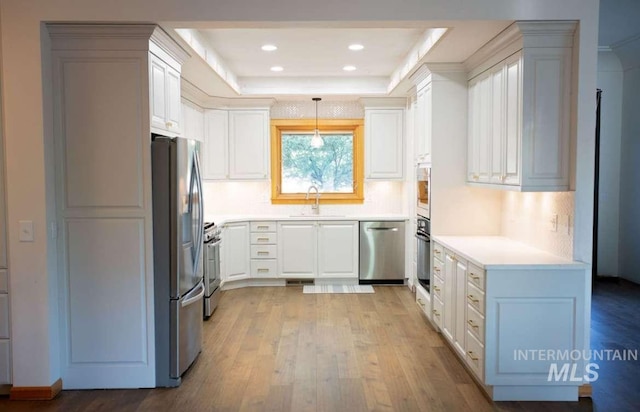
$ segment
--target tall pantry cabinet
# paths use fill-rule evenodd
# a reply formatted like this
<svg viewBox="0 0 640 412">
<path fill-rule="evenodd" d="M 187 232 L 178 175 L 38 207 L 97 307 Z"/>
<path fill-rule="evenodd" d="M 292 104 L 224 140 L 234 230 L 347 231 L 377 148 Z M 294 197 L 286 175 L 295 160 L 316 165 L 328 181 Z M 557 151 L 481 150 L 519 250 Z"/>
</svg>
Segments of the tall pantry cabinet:
<svg viewBox="0 0 640 412">
<path fill-rule="evenodd" d="M 188 54 L 157 26 L 147 24 L 115 25 L 49 24 L 47 29 L 51 38 L 53 93 L 53 125 L 55 144 L 58 270 L 60 291 L 61 378 L 66 389 L 155 387 L 155 347 L 151 173 L 151 133 L 176 136 L 181 134 L 180 69 Z"/>
</svg>

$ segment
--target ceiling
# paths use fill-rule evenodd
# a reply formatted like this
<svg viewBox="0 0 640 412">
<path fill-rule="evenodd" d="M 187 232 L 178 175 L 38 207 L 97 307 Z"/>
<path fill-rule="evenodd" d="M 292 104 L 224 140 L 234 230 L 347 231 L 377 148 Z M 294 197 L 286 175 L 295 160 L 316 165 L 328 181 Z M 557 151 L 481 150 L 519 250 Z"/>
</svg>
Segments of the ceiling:
<svg viewBox="0 0 640 412">
<path fill-rule="evenodd" d="M 330 28 L 320 23 L 305 23 L 280 25 L 276 23 L 253 23 L 249 26 L 222 24 L 200 24 L 196 27 L 175 27 L 184 40 L 197 38 L 196 42 L 189 42 L 193 56 L 183 67 L 183 77 L 211 96 L 238 97 L 324 94 L 362 96 L 380 96 L 405 94 L 407 78 L 423 63 L 461 63 L 513 22 L 509 21 L 427 21 L 398 23 L 390 22 L 332 22 Z M 269 52 L 260 50 L 263 44 L 275 44 L 279 49 Z M 351 52 L 347 47 L 354 43 L 363 44 L 364 50 Z M 443 36 L 432 34 L 440 31 L 433 28 L 447 28 Z M 269 69 L 273 66 L 282 66 L 284 71 L 274 72 Z M 342 69 L 347 65 L 354 65 L 356 70 L 348 72 Z"/>
</svg>

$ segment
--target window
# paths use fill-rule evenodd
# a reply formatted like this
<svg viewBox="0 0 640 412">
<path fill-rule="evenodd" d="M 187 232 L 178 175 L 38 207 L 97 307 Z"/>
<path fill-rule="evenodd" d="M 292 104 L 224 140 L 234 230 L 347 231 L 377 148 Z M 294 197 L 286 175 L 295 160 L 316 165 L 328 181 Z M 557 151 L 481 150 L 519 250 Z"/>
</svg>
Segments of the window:
<svg viewBox="0 0 640 412">
<path fill-rule="evenodd" d="M 315 127 L 315 119 L 288 120 L 271 120 L 271 131 L 272 204 L 313 202 L 313 199 L 305 200 L 306 194 L 311 186 L 316 186 L 322 195 L 320 199 L 320 203 L 363 203 L 363 148 L 362 135 L 363 123 L 361 119 L 319 120 L 318 124 L 324 144 L 318 148 L 311 147 L 311 141 Z"/>
</svg>

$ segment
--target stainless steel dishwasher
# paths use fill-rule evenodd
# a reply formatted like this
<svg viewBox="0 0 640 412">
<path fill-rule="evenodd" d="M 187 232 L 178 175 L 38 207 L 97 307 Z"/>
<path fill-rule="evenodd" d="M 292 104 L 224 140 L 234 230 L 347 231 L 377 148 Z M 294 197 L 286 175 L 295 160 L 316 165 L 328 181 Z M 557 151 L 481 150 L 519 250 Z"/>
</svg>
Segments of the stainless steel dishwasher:
<svg viewBox="0 0 640 412">
<path fill-rule="evenodd" d="M 405 221 L 360 221 L 359 252 L 359 284 L 403 284 L 405 277 Z"/>
</svg>

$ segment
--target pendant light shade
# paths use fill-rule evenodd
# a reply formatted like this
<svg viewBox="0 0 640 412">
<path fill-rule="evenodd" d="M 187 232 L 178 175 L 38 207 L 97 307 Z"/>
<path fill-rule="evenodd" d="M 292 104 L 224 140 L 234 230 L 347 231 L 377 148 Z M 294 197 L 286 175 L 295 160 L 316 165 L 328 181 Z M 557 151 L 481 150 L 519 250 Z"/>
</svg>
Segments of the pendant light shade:
<svg viewBox="0 0 640 412">
<path fill-rule="evenodd" d="M 323 138 L 320 134 L 318 126 L 318 102 L 321 101 L 321 98 L 316 97 L 311 99 L 315 102 L 316 117 L 315 115 L 316 121 L 316 127 L 314 131 L 314 134 L 311 140 L 311 147 L 315 148 L 319 148 L 323 146 L 324 144 Z"/>
</svg>

